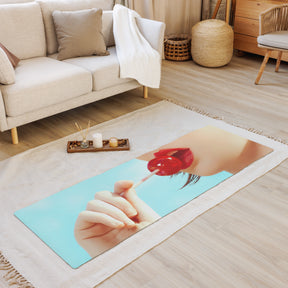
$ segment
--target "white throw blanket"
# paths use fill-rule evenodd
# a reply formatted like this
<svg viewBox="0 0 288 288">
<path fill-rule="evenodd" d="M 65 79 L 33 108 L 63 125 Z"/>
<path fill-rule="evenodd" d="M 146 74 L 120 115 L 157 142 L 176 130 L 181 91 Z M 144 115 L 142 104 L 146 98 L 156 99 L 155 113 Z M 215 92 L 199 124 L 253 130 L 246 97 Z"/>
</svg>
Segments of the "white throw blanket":
<svg viewBox="0 0 288 288">
<path fill-rule="evenodd" d="M 120 65 L 120 78 L 132 78 L 137 80 L 142 85 L 153 88 L 159 88 L 161 75 L 161 55 L 154 49 L 151 46 L 141 33 L 137 27 L 136 18 L 140 17 L 136 12 L 121 5 L 118 4 L 114 6 L 113 15 L 113 29 L 117 55 Z"/>
</svg>

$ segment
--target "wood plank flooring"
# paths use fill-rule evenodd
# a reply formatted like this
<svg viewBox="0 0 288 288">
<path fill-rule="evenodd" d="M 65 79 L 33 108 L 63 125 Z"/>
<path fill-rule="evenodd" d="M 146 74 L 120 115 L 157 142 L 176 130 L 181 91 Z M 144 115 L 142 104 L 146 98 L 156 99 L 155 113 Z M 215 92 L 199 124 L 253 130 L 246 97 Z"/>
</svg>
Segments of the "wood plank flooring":
<svg viewBox="0 0 288 288">
<path fill-rule="evenodd" d="M 161 100 L 159 97 L 150 97 L 147 99 L 142 98 L 142 87 L 119 95 L 116 97 L 111 97 L 65 112 L 25 125 L 18 127 L 19 144 L 15 145 L 11 145 L 11 136 L 10 131 L 0 132 L 0 160 L 2 160 L 27 150 L 58 139 L 76 132 L 75 122 L 77 122 L 83 127 L 87 127 L 88 121 L 91 120 L 91 126 L 107 121 L 133 111 L 155 103 Z"/>
<path fill-rule="evenodd" d="M 173 287 L 184 288 L 288 288 L 288 161 L 286 161 L 224 202 L 205 213 L 168 239 L 99 285 L 100 288 L 124 287 L 153 288 Z M 268 63 L 259 86 L 253 85 L 261 63 L 262 57 L 248 55 L 241 58 L 234 57 L 229 65 L 221 68 L 209 69 L 196 65 L 192 61 L 180 63 L 164 61 L 163 65 L 161 90 L 150 90 L 149 100 L 142 99 L 142 91 L 139 89 L 113 97 L 21 127 L 19 129 L 20 144 L 16 146 L 10 145 L 10 133 L 0 133 L 0 159 L 4 159 L 31 148 L 75 132 L 74 121 L 79 121 L 83 126 L 90 119 L 94 125 L 159 101 L 163 97 L 175 97 L 186 101 L 215 116 L 223 116 L 225 121 L 248 127 L 253 127 L 265 134 L 288 140 L 288 67 L 286 63 L 281 65 L 279 74 L 274 72 L 275 60 Z"/>
</svg>

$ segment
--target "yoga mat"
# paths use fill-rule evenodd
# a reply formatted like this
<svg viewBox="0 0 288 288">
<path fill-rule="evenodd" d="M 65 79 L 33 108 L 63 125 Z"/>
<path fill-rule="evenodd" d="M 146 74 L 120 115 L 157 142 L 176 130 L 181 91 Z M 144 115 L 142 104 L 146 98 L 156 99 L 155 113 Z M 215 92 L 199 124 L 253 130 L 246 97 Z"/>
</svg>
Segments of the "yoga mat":
<svg viewBox="0 0 288 288">
<path fill-rule="evenodd" d="M 66 153 L 66 144 L 68 140 L 73 140 L 80 136 L 76 134 L 25 152 L 6 160 L 0 162 L 1 201 L 0 206 L 3 219 L 0 224 L 1 233 L 0 242 L 1 258 L 0 267 L 8 270 L 17 271 L 18 278 L 25 279 L 37 288 L 60 287 L 93 287 L 153 247 L 166 239 L 201 214 L 210 209 L 273 168 L 286 159 L 288 155 L 287 146 L 281 143 L 233 126 L 221 121 L 210 118 L 173 104 L 164 101 L 96 126 L 92 128 L 91 133 L 99 132 L 103 133 L 103 138 L 114 136 L 120 138 L 129 138 L 131 142 L 131 151 L 96 153 Z M 208 125 L 216 127 L 271 148 L 273 151 L 225 180 L 181 207 L 143 229 L 119 244 L 75 269 L 72 268 L 35 234 L 13 215 L 17 211 L 29 206 L 78 184 L 119 166 L 161 146 L 171 142 L 188 133 L 207 126 Z M 9 272 L 8 281 L 16 281 L 17 277 Z"/>
</svg>

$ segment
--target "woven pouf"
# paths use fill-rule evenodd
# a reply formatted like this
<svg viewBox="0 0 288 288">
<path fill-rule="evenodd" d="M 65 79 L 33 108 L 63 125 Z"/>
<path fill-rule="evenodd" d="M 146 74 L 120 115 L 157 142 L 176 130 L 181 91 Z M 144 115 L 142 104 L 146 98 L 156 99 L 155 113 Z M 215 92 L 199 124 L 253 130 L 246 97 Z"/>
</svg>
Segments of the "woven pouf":
<svg viewBox="0 0 288 288">
<path fill-rule="evenodd" d="M 232 29 L 230 25 L 225 22 L 221 20 L 214 19 L 210 19 L 199 22 L 192 27 L 192 31 L 191 52 L 193 61 L 200 65 L 207 67 L 220 67 L 228 64 L 231 60 L 233 53 L 233 44 L 234 34 Z"/>
</svg>

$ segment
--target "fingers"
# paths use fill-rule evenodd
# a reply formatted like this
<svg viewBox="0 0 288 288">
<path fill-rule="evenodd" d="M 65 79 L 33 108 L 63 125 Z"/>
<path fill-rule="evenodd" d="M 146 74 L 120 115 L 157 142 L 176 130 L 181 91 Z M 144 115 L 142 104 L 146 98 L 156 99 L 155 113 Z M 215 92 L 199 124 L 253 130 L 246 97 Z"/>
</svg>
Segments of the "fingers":
<svg viewBox="0 0 288 288">
<path fill-rule="evenodd" d="M 135 226 L 135 224 L 123 211 L 116 207 L 112 205 L 101 200 L 93 200 L 89 202 L 88 201 L 87 208 L 85 208 L 89 211 L 100 213 L 107 215 L 111 217 L 115 220 L 117 220 L 129 227 L 131 227 Z M 105 223 L 100 222 L 104 225 Z"/>
<path fill-rule="evenodd" d="M 133 181 L 125 180 L 120 180 L 122 181 L 117 181 L 114 186 L 114 193 L 119 194 L 119 195 L 123 193 L 123 192 L 127 192 L 131 187 L 132 189 L 132 187 L 134 183 Z"/>
<path fill-rule="evenodd" d="M 128 200 L 128 201 L 134 208 L 137 212 L 137 217 L 140 222 L 144 221 L 153 222 L 160 218 L 160 217 L 154 210 L 138 197 L 134 188 L 133 187 L 134 182 L 126 180 L 122 180 L 115 183 L 114 188 L 114 193 L 117 194 L 123 195 L 124 198 Z"/>
<path fill-rule="evenodd" d="M 153 222 L 160 218 L 160 216 L 148 205 L 142 200 L 139 198 L 134 188 L 130 188 L 124 195 L 125 197 L 132 205 L 138 212 L 138 217 L 140 222 L 145 221 L 149 222 Z"/>
<path fill-rule="evenodd" d="M 78 218 L 80 222 L 81 221 L 91 223 L 100 223 L 104 225 L 115 229 L 124 227 L 124 223 L 121 222 L 108 215 L 102 213 L 90 211 L 83 211 L 79 214 Z"/>
<path fill-rule="evenodd" d="M 95 194 L 95 200 L 100 200 L 104 202 L 108 203 L 116 207 L 122 211 L 130 218 L 131 218 L 137 215 L 137 211 L 127 200 L 120 196 L 116 194 L 112 193 L 108 191 L 102 191 Z"/>
<path fill-rule="evenodd" d="M 101 224 L 113 229 L 119 229 L 124 227 L 133 228 L 141 222 L 145 222 L 149 223 L 153 222 L 159 218 L 158 214 L 137 196 L 132 181 L 119 181 L 114 184 L 114 193 L 107 191 L 102 191 L 95 194 L 95 200 L 90 201 L 87 205 L 86 211 L 81 212 L 79 216 L 82 225 Z M 130 219 L 131 218 L 137 222 L 137 224 Z M 138 219 L 134 218 L 136 215 Z"/>
</svg>

